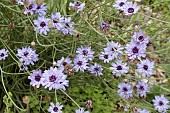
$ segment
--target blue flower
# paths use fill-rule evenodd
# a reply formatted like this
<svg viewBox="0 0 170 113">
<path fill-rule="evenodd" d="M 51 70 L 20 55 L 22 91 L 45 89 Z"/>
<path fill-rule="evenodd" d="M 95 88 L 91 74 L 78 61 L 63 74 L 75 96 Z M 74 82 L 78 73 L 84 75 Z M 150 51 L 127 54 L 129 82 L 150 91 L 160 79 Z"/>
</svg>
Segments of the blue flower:
<svg viewBox="0 0 170 113">
<path fill-rule="evenodd" d="M 103 75 L 102 72 L 103 68 L 101 67 L 102 66 L 96 63 L 95 64 L 90 66 L 89 69 L 89 70 L 91 74 L 95 74 L 96 76 Z"/>
<path fill-rule="evenodd" d="M 53 113 L 62 113 L 61 109 L 63 108 L 63 104 L 62 106 L 61 103 L 57 102 L 55 105 L 52 101 L 50 104 L 49 110 L 48 108 L 48 112 Z"/>
<path fill-rule="evenodd" d="M 132 89 L 132 85 L 128 83 L 124 82 L 122 84 L 121 82 L 118 86 L 119 90 L 118 91 L 118 95 L 119 93 L 120 97 L 126 97 L 127 99 L 131 97 L 132 97 L 133 90 Z"/>
<path fill-rule="evenodd" d="M 147 83 L 140 81 L 139 80 L 136 86 L 137 88 L 137 92 L 141 97 L 145 97 L 147 92 L 151 91 L 149 89 L 149 85 Z"/>
<path fill-rule="evenodd" d="M 8 50 L 2 49 L 0 51 L 0 60 L 5 60 L 6 58 L 7 56 L 8 58 Z"/>
</svg>

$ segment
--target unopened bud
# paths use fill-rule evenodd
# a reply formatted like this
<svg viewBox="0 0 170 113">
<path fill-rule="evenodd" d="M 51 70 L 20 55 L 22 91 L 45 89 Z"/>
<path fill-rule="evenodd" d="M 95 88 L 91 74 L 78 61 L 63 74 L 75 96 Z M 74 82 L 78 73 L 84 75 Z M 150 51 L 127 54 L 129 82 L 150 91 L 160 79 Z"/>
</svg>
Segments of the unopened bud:
<svg viewBox="0 0 170 113">
<path fill-rule="evenodd" d="M 29 104 L 30 100 L 28 96 L 24 96 L 23 99 L 23 103 L 28 104 Z"/>
</svg>

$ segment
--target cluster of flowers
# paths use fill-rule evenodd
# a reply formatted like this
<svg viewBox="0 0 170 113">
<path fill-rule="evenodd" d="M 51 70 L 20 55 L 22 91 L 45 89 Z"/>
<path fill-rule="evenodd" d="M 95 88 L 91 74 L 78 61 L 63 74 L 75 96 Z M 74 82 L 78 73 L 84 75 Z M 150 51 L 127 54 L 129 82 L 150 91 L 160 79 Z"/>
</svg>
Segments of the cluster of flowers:
<svg viewBox="0 0 170 113">
<path fill-rule="evenodd" d="M 137 13 L 137 11 L 138 11 L 140 7 L 136 5 L 138 4 L 134 3 L 134 4 L 131 2 L 126 1 L 128 0 L 116 0 L 116 3 L 112 6 L 119 10 L 124 12 L 125 15 L 131 15 Z"/>
</svg>

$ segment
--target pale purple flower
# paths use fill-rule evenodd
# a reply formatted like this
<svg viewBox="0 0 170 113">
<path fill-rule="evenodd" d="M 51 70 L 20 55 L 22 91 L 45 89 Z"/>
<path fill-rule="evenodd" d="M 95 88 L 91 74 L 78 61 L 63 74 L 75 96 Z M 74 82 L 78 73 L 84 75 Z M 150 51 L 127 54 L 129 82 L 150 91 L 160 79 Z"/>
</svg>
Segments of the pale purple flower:
<svg viewBox="0 0 170 113">
<path fill-rule="evenodd" d="M 107 46 L 108 47 L 104 48 L 104 51 L 108 53 L 112 56 L 112 59 L 114 59 L 122 55 L 122 52 L 123 48 L 118 42 L 116 43 L 112 41 L 106 44 Z"/>
<path fill-rule="evenodd" d="M 53 28 L 55 28 L 59 30 L 61 30 L 62 26 L 63 27 L 62 23 L 64 19 L 61 15 L 60 12 L 56 12 L 56 13 L 51 15 L 52 25 L 53 23 Z"/>
<path fill-rule="evenodd" d="M 7 56 L 8 58 L 8 50 L 2 49 L 0 51 L 0 60 L 5 60 L 6 58 Z"/>
<path fill-rule="evenodd" d="M 154 72 L 153 67 L 154 69 L 154 62 L 149 61 L 148 59 L 144 60 L 140 60 L 140 63 L 137 64 L 137 70 L 136 71 L 143 74 L 141 75 L 144 77 L 150 77 Z"/>
<path fill-rule="evenodd" d="M 89 68 L 89 70 L 91 74 L 95 74 L 97 76 L 103 75 L 102 72 L 103 68 L 101 67 L 102 66 L 96 63 L 95 62 L 93 66 L 92 64 Z"/>
<path fill-rule="evenodd" d="M 92 60 L 94 56 L 93 56 L 95 52 L 93 51 L 92 51 L 91 47 L 87 46 L 85 47 L 77 48 L 76 54 L 77 53 L 79 57 L 81 55 L 82 56 L 88 60 L 92 61 Z"/>
<path fill-rule="evenodd" d="M 141 43 L 145 43 L 145 44 L 149 43 L 149 38 L 151 37 L 147 36 L 144 36 L 144 34 L 142 30 L 139 30 L 139 32 L 134 32 L 134 35 L 130 37 L 132 37 L 134 41 Z"/>
<path fill-rule="evenodd" d="M 38 19 L 33 21 L 36 26 L 34 30 L 37 32 L 41 33 L 39 34 L 43 34 L 47 35 L 47 32 L 51 31 L 50 30 L 48 26 L 49 19 L 42 16 L 43 17 L 38 17 Z"/>
<path fill-rule="evenodd" d="M 77 12 L 75 13 L 79 13 L 81 10 L 82 12 L 85 6 L 85 3 L 82 3 L 78 1 L 77 1 L 73 3 L 70 2 L 69 5 L 69 10 L 73 9 L 73 10 Z"/>
<path fill-rule="evenodd" d="M 124 14 L 127 15 L 131 15 L 137 13 L 140 7 L 136 5 L 138 4 L 134 3 L 134 4 L 131 2 L 126 2 L 124 6 L 123 5 Z"/>
<path fill-rule="evenodd" d="M 69 81 L 65 79 L 68 77 L 64 74 L 63 74 L 62 70 L 56 68 L 50 67 L 50 68 L 49 70 L 45 70 L 42 76 L 43 76 L 42 80 L 43 79 L 42 85 L 46 87 L 44 88 L 49 88 L 49 90 L 54 89 L 58 90 L 59 89 L 67 90 L 66 89 L 65 87 L 67 86 L 68 88 L 68 85 Z"/>
<path fill-rule="evenodd" d="M 26 8 L 24 10 L 24 14 L 26 14 L 30 13 L 32 16 L 35 12 L 37 7 L 37 4 L 31 4 Z"/>
<path fill-rule="evenodd" d="M 138 108 L 137 111 L 139 113 L 149 113 L 151 112 L 145 109 L 142 109 Z"/>
<path fill-rule="evenodd" d="M 106 52 L 101 52 L 99 55 L 99 59 L 103 60 L 104 62 L 105 63 L 109 63 L 112 59 L 113 61 L 113 58 L 110 53 Z"/>
<path fill-rule="evenodd" d="M 20 71 L 24 71 L 28 70 L 28 67 L 27 66 L 22 64 L 20 67 Z"/>
<path fill-rule="evenodd" d="M 137 59 L 135 58 L 141 59 L 141 57 L 145 57 L 146 55 L 146 44 L 144 43 L 140 43 L 140 44 L 132 40 L 129 45 L 128 43 L 125 48 L 126 48 L 125 54 L 126 52 L 129 57 L 129 59 L 133 59 L 131 60 Z"/>
<path fill-rule="evenodd" d="M 64 35 L 68 34 L 72 35 L 72 31 L 74 30 L 74 25 L 73 27 L 74 23 L 75 22 L 71 22 L 71 17 L 67 17 L 69 18 L 64 18 L 63 22 L 62 23 L 63 27 L 61 28 L 61 32 L 62 31 Z"/>
<path fill-rule="evenodd" d="M 85 111 L 85 109 L 84 108 L 80 108 L 76 110 L 75 113 L 91 113 L 89 111 Z"/>
<path fill-rule="evenodd" d="M 110 28 L 110 24 L 106 22 L 104 22 L 100 25 L 100 29 L 107 33 L 108 32 Z"/>
<path fill-rule="evenodd" d="M 137 88 L 137 92 L 141 97 L 145 97 L 147 92 L 150 92 L 149 85 L 147 83 L 140 81 L 139 80 L 136 86 Z"/>
<path fill-rule="evenodd" d="M 38 88 L 39 88 L 42 83 L 42 71 L 40 70 L 35 70 L 29 75 L 31 76 L 27 76 L 29 77 L 27 78 L 31 80 L 30 85 L 34 86 Z"/>
<path fill-rule="evenodd" d="M 45 16 L 46 15 L 47 7 L 45 2 L 43 3 L 39 5 L 38 4 L 35 12 L 35 13 L 39 14 L 41 16 Z"/>
<path fill-rule="evenodd" d="M 55 105 L 52 101 L 50 104 L 49 110 L 48 108 L 48 112 L 53 113 L 62 113 L 61 109 L 63 108 L 63 104 L 62 106 L 61 103 L 57 102 Z"/>
<path fill-rule="evenodd" d="M 170 108 L 169 104 L 169 100 L 163 95 L 160 96 L 155 96 L 155 100 L 154 98 L 152 101 L 154 105 L 154 107 L 157 111 L 158 109 L 158 112 L 162 113 L 166 113 L 168 111 L 166 110 Z"/>
<path fill-rule="evenodd" d="M 132 97 L 133 90 L 132 89 L 132 85 L 128 83 L 124 82 L 119 84 L 118 85 L 118 89 L 119 87 L 118 93 L 120 96 L 121 97 L 126 97 L 127 99 L 131 97 Z"/>
<path fill-rule="evenodd" d="M 123 11 L 124 9 L 125 3 L 126 5 L 127 0 L 116 0 L 116 3 L 112 6 L 119 10 Z"/>
<path fill-rule="evenodd" d="M 64 67 L 70 64 L 71 66 L 72 64 L 71 65 L 72 61 L 71 62 L 70 58 L 66 58 L 62 57 L 59 61 L 58 59 L 56 66 L 59 66 L 57 67 L 64 70 Z"/>
<path fill-rule="evenodd" d="M 79 70 L 83 72 L 88 69 L 88 66 L 87 59 L 80 55 L 80 56 L 77 55 L 76 58 L 74 58 L 73 62 L 74 60 L 74 65 L 73 67 L 77 73 Z"/>
<path fill-rule="evenodd" d="M 110 70 L 112 70 L 112 73 L 116 75 L 118 77 L 119 77 L 123 74 L 128 73 L 129 69 L 129 66 L 128 68 L 127 63 L 124 63 L 120 60 L 118 60 L 114 63 L 112 63 L 112 67 L 110 67 Z"/>
<path fill-rule="evenodd" d="M 18 60 L 24 64 L 22 65 L 31 65 L 29 64 L 34 65 L 34 62 L 38 61 L 38 54 L 36 54 L 36 50 L 34 50 L 30 47 L 22 47 L 22 49 L 18 49 L 17 52 L 16 56 L 17 55 L 20 59 Z"/>
</svg>

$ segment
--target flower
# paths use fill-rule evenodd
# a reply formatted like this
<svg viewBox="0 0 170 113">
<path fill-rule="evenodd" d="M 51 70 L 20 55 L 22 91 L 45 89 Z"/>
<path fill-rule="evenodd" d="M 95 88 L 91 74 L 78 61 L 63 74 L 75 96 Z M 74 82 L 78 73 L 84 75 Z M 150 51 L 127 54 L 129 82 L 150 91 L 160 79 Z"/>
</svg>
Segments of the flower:
<svg viewBox="0 0 170 113">
<path fill-rule="evenodd" d="M 86 107 L 91 108 L 92 108 L 92 100 L 87 100 L 86 103 Z"/>
<path fill-rule="evenodd" d="M 64 19 L 61 15 L 60 12 L 56 12 L 56 13 L 51 15 L 52 25 L 53 23 L 53 28 L 57 28 L 58 30 L 62 30 L 60 29 L 64 26 L 60 23 L 62 23 Z"/>
<path fill-rule="evenodd" d="M 95 52 L 91 50 L 91 47 L 87 46 L 85 47 L 77 48 L 77 51 L 76 52 L 79 57 L 81 55 L 88 60 L 92 61 L 92 60 L 94 56 L 93 56 Z"/>
<path fill-rule="evenodd" d="M 51 101 L 50 106 L 48 110 L 48 112 L 53 113 L 62 113 L 61 109 L 63 108 L 63 104 L 62 106 L 61 103 L 58 102 L 54 105 L 53 101 L 52 103 Z"/>
<path fill-rule="evenodd" d="M 21 58 L 18 60 L 23 63 L 25 65 L 30 65 L 28 64 L 34 65 L 34 62 L 38 61 L 38 54 L 36 54 L 36 50 L 31 49 L 33 48 L 27 47 L 22 47 L 22 49 L 18 49 L 17 52 L 17 54 L 16 55 Z"/>
<path fill-rule="evenodd" d="M 26 3 L 27 4 L 33 4 L 31 3 L 35 2 L 35 0 L 15 0 L 18 4 L 23 5 Z"/>
<path fill-rule="evenodd" d="M 62 57 L 59 61 L 58 59 L 56 66 L 57 66 L 61 69 L 64 69 L 65 65 L 66 67 L 67 65 L 72 63 L 73 62 L 69 59 L 71 58 L 66 58 Z"/>
<path fill-rule="evenodd" d="M 106 23 L 108 22 L 104 22 L 100 25 L 100 29 L 107 33 L 108 32 L 110 28 L 110 24 Z"/>
<path fill-rule="evenodd" d="M 37 4 L 31 4 L 26 8 L 24 10 L 24 14 L 26 14 L 30 13 L 32 16 L 35 12 L 37 7 Z"/>
<path fill-rule="evenodd" d="M 61 32 L 62 31 L 64 35 L 68 34 L 72 35 L 72 31 L 74 30 L 74 25 L 73 27 L 74 23 L 72 22 L 71 21 L 71 17 L 67 17 L 69 18 L 64 18 L 62 25 L 63 23 L 63 27 L 61 28 Z"/>
<path fill-rule="evenodd" d="M 121 56 L 123 48 L 122 46 L 121 48 L 121 46 L 118 42 L 116 43 L 112 41 L 106 44 L 107 46 L 108 47 L 104 48 L 104 51 L 110 53 L 110 54 L 112 57 L 112 59 L 116 58 L 120 56 Z"/>
<path fill-rule="evenodd" d="M 134 4 L 131 2 L 126 2 L 124 6 L 123 5 L 124 14 L 127 15 L 131 15 L 137 13 L 137 11 L 138 11 L 140 7 L 136 5 L 138 4 L 134 3 Z"/>
<path fill-rule="evenodd" d="M 41 3 L 43 4 L 37 5 L 36 11 L 35 9 L 35 13 L 39 14 L 39 16 L 43 16 L 47 14 L 46 13 L 47 7 L 45 2 Z"/>
<path fill-rule="evenodd" d="M 124 82 L 119 84 L 118 85 L 118 89 L 119 87 L 118 93 L 120 96 L 121 97 L 126 97 L 127 99 L 131 97 L 132 97 L 133 90 L 132 89 L 132 85 L 128 83 Z"/>
<path fill-rule="evenodd" d="M 6 58 L 7 56 L 8 58 L 8 50 L 2 49 L 0 51 L 0 60 L 5 60 Z"/>
<path fill-rule="evenodd" d="M 23 71 L 28 70 L 28 67 L 22 64 L 20 67 L 20 71 Z"/>
<path fill-rule="evenodd" d="M 145 109 L 142 109 L 138 108 L 137 111 L 139 113 L 151 113 Z"/>
<path fill-rule="evenodd" d="M 112 63 L 112 67 L 110 67 L 110 70 L 113 70 L 112 73 L 115 74 L 115 75 L 120 77 L 122 74 L 127 73 L 128 73 L 129 69 L 129 66 L 128 68 L 127 63 L 123 63 L 121 60 L 117 60 L 116 63 Z"/>
<path fill-rule="evenodd" d="M 76 59 L 75 57 L 73 63 L 74 61 L 74 67 L 73 67 L 77 73 L 80 69 L 80 71 L 85 72 L 83 71 L 88 69 L 88 68 L 87 64 L 88 66 L 87 59 L 82 56 L 78 56 L 77 54 Z"/>
<path fill-rule="evenodd" d="M 145 43 L 145 44 L 149 43 L 149 38 L 151 37 L 147 36 L 144 36 L 143 31 L 141 30 L 138 31 L 140 32 L 134 32 L 134 35 L 130 37 L 132 37 L 134 41 L 141 43 Z"/>
<path fill-rule="evenodd" d="M 125 48 L 126 48 L 125 54 L 126 52 L 129 57 L 129 59 L 133 59 L 134 60 L 136 58 L 141 59 L 141 57 L 145 57 L 146 55 L 146 44 L 144 43 L 140 43 L 140 44 L 132 40 L 129 45 L 128 43 Z"/>
<path fill-rule="evenodd" d="M 36 26 L 34 30 L 37 32 L 40 32 L 41 35 L 42 33 L 46 35 L 48 34 L 46 33 L 50 31 L 50 30 L 48 26 L 49 19 L 42 16 L 43 17 L 38 17 L 38 19 L 33 21 L 34 23 L 37 27 Z"/>
<path fill-rule="evenodd" d="M 145 97 L 147 92 L 151 91 L 149 89 L 149 85 L 147 83 L 140 81 L 139 80 L 137 86 L 136 84 L 137 89 L 137 93 L 142 97 Z"/>
<path fill-rule="evenodd" d="M 88 111 L 84 111 L 84 108 L 80 108 L 75 111 L 77 113 L 91 113 Z"/>
<path fill-rule="evenodd" d="M 49 70 L 45 70 L 42 76 L 43 76 L 42 80 L 43 79 L 42 85 L 45 86 L 46 89 L 48 86 L 49 90 L 54 89 L 58 90 L 59 89 L 67 90 L 66 89 L 65 87 L 68 86 L 68 82 L 70 81 L 66 80 L 67 76 L 62 73 L 62 70 L 60 70 L 55 67 L 56 68 L 50 67 L 50 68 Z"/>
<path fill-rule="evenodd" d="M 169 100 L 163 95 L 159 96 L 155 96 L 155 100 L 154 98 L 152 101 L 154 105 L 154 107 L 157 111 L 158 109 L 158 112 L 165 113 L 168 111 L 166 110 L 170 108 L 170 106 L 167 104 L 169 104 Z"/>
<path fill-rule="evenodd" d="M 42 83 L 42 71 L 40 70 L 35 70 L 29 75 L 31 76 L 27 76 L 29 77 L 27 78 L 31 80 L 30 85 L 34 86 L 38 88 L 39 88 Z"/>
<path fill-rule="evenodd" d="M 124 9 L 125 3 L 126 5 L 127 0 L 116 0 L 116 4 L 115 4 L 112 6 L 119 10 L 123 11 Z"/>
<path fill-rule="evenodd" d="M 112 55 L 107 52 L 101 52 L 101 54 L 99 54 L 99 59 L 104 60 L 104 63 L 109 63 L 112 59 L 113 61 L 113 57 L 111 56 Z"/>
<path fill-rule="evenodd" d="M 140 63 L 137 64 L 137 70 L 136 71 L 143 74 L 141 75 L 144 77 L 150 77 L 154 72 L 153 67 L 154 69 L 154 62 L 152 62 L 147 59 L 145 60 L 141 60 Z"/>
<path fill-rule="evenodd" d="M 95 74 L 96 76 L 103 75 L 102 72 L 103 68 L 99 65 L 100 64 L 94 63 L 94 65 L 91 65 L 89 69 L 89 70 L 91 74 Z"/>
<path fill-rule="evenodd" d="M 82 3 L 78 1 L 73 3 L 70 2 L 69 5 L 69 10 L 71 10 L 72 9 L 76 11 L 76 13 L 78 13 L 84 9 L 85 5 L 85 3 Z"/>
</svg>

